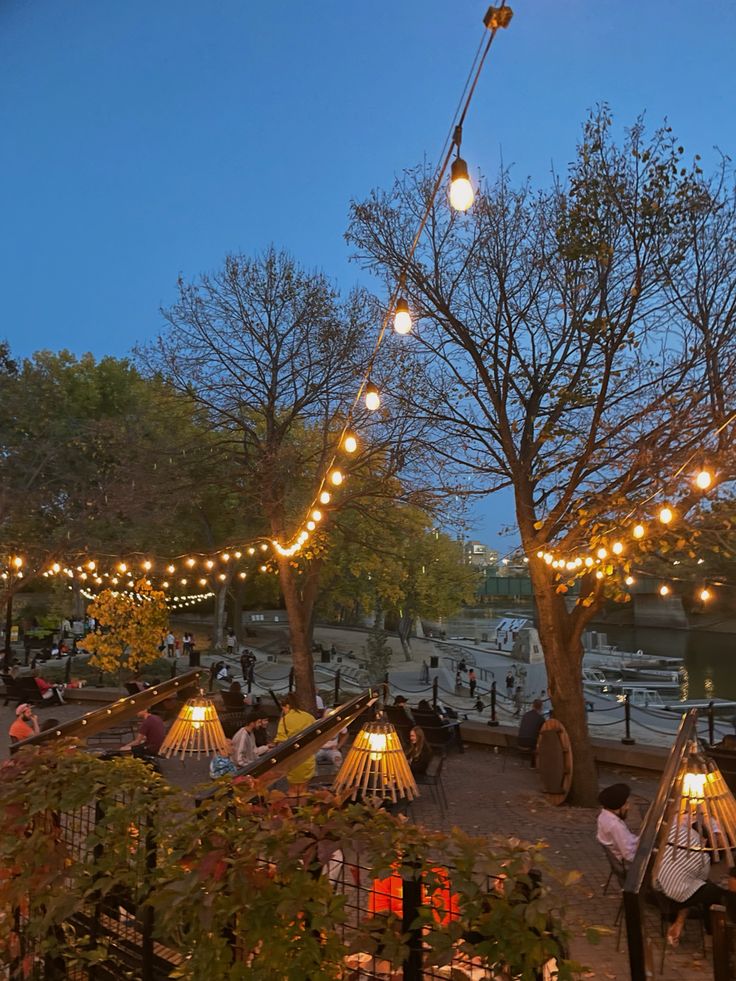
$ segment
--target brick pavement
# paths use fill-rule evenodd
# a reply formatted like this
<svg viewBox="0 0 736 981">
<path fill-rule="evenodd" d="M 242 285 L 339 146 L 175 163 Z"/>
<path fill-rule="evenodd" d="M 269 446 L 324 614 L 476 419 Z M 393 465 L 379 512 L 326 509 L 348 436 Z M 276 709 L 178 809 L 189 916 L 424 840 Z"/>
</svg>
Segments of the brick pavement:
<svg viewBox="0 0 736 981">
<path fill-rule="evenodd" d="M 572 955 L 590 968 L 587 977 L 626 980 L 629 975 L 624 935 L 621 952 L 616 952 L 616 933 L 613 926 L 620 897 L 613 883 L 605 896 L 602 891 L 608 872 L 604 857 L 595 841 L 596 810 L 549 806 L 540 792 L 538 776 L 526 760 L 503 756 L 488 749 L 470 748 L 465 754 L 449 756 L 442 775 L 450 809 L 444 822 L 427 792 L 414 806 L 414 819 L 445 830 L 454 825 L 473 835 L 494 834 L 511 835 L 532 841 L 543 840 L 549 844 L 549 860 L 561 870 L 576 870 L 583 874 L 578 884 L 566 890 L 565 901 L 568 911 L 568 924 L 574 936 Z M 651 922 L 657 976 L 665 981 L 713 977 L 710 962 L 704 961 L 699 946 L 699 931 L 687 926 L 679 950 L 667 953 L 664 974 L 658 973 L 661 944 L 654 916 Z M 207 761 L 163 760 L 162 767 L 166 779 L 187 789 L 207 778 Z M 601 786 L 624 779 L 631 784 L 635 794 L 651 800 L 657 782 L 617 771 L 601 772 Z M 70 705 L 38 709 L 39 719 L 53 717 L 63 720 L 79 716 L 79 706 Z M 0 702 L 0 741 L 14 716 L 14 705 L 3 707 Z M 589 926 L 604 927 L 599 945 L 589 944 L 584 933 Z M 636 814 L 632 814 L 632 827 L 636 828 Z"/>
</svg>

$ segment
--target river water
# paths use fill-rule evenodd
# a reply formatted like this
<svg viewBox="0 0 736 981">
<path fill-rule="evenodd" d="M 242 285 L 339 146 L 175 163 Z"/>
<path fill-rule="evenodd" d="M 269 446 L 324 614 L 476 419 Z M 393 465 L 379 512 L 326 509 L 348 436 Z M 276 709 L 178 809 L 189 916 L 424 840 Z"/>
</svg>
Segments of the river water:
<svg viewBox="0 0 736 981">
<path fill-rule="evenodd" d="M 616 626 L 611 624 L 600 624 L 601 630 L 606 633 L 609 643 L 623 650 L 634 651 L 640 649 L 647 653 L 683 658 L 687 673 L 687 691 L 683 691 L 683 696 L 689 698 L 712 698 L 736 699 L 736 634 L 698 630 L 666 629 L 659 627 Z"/>
</svg>

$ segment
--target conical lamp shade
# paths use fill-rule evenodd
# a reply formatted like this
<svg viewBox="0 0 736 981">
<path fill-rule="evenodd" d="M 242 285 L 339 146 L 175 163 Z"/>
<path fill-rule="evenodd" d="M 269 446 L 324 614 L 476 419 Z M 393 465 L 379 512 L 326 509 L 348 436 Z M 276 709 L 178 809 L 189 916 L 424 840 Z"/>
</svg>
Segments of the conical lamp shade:
<svg viewBox="0 0 736 981">
<path fill-rule="evenodd" d="M 674 815 L 671 821 L 666 842 L 660 850 L 659 860 L 654 868 L 658 871 L 663 861 L 676 863 L 694 851 L 709 854 L 714 861 L 726 860 L 729 866 L 736 864 L 736 801 L 714 760 L 699 754 L 691 754 L 686 761 L 676 785 L 677 792 Z"/>
<path fill-rule="evenodd" d="M 188 700 L 182 707 L 176 720 L 167 734 L 161 747 L 160 754 L 169 757 L 173 755 L 182 758 L 189 756 L 211 755 L 217 752 L 224 753 L 226 749 L 226 739 L 213 702 L 205 697 L 196 697 Z"/>
<path fill-rule="evenodd" d="M 351 797 L 390 799 L 394 802 L 403 797 L 414 800 L 419 793 L 398 735 L 393 725 L 386 722 L 372 722 L 366 724 L 359 732 L 336 777 L 332 788 L 335 793 L 350 792 Z"/>
</svg>

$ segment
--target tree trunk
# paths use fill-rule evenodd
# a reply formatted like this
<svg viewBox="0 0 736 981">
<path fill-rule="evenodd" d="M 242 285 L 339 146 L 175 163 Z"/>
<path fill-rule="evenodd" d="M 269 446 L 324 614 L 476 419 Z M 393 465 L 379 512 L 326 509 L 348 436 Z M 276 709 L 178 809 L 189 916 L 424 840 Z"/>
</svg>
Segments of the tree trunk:
<svg viewBox="0 0 736 981">
<path fill-rule="evenodd" d="M 281 588 L 288 616 L 292 655 L 297 695 L 304 709 L 313 713 L 316 708 L 316 692 L 313 661 L 309 639 L 312 604 L 306 604 L 300 595 L 290 558 L 286 556 L 278 556 L 278 562 Z"/>
<path fill-rule="evenodd" d="M 399 638 L 406 662 L 412 661 L 412 654 L 410 640 L 411 629 L 414 619 L 412 615 L 406 612 L 402 612 L 398 625 L 398 632 Z"/>
<path fill-rule="evenodd" d="M 215 594 L 215 598 L 213 620 L 213 649 L 220 650 L 224 649 L 225 608 L 228 589 L 227 583 L 218 583 L 214 586 Z"/>
<path fill-rule="evenodd" d="M 231 620 L 236 637 L 239 645 L 243 642 L 242 613 L 245 600 L 247 586 L 243 580 L 238 578 L 230 592 L 231 606 Z"/>
<path fill-rule="evenodd" d="M 530 562 L 530 572 L 537 609 L 539 635 L 544 655 L 554 715 L 564 726 L 570 739 L 573 755 L 573 776 L 569 802 L 580 806 L 595 807 L 598 790 L 598 778 L 588 730 L 582 678 L 582 666 L 583 650 L 579 632 L 572 629 L 572 615 L 568 612 L 563 598 L 555 593 L 545 568 L 540 568 L 538 563 Z"/>
</svg>

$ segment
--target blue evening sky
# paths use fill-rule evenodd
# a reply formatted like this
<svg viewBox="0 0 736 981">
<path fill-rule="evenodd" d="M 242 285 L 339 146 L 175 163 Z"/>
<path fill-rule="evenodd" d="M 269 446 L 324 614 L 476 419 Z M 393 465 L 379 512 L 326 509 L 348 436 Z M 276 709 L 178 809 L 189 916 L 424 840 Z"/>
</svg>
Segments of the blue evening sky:
<svg viewBox="0 0 736 981">
<path fill-rule="evenodd" d="M 310 3 L 244 0 L 2 0 L 0 6 L 0 275 L 3 317 L 0 332 L 20 356 L 42 347 L 122 355 L 160 328 L 159 307 L 173 300 L 176 278 L 217 268 L 228 251 L 256 252 L 272 242 L 348 287 L 360 277 L 343 240 L 349 201 L 391 181 L 403 168 L 437 156 L 480 36 L 485 5 L 475 0 L 314 0 Z M 689 0 L 564 0 L 560 2 L 515 2 L 513 24 L 496 39 L 466 124 L 463 151 L 471 167 L 493 173 L 502 157 L 518 177 L 544 182 L 571 159 L 586 111 L 600 101 L 608 101 L 622 126 L 644 111 L 652 125 L 667 117 L 688 151 L 715 160 L 714 146 L 735 153 L 733 52 L 736 41 L 736 5 L 730 0 L 696 4 Z M 512 521 L 509 499 L 501 494 L 480 507 L 476 536 L 496 546 L 499 525 Z"/>
</svg>

